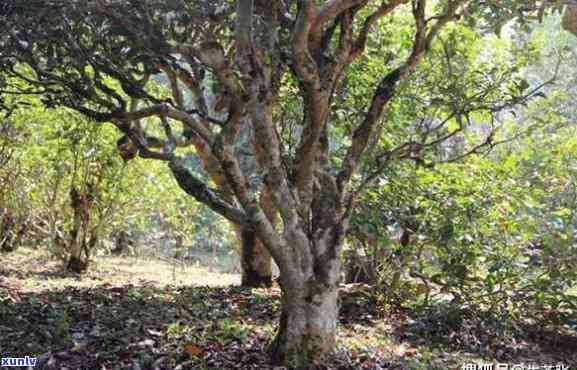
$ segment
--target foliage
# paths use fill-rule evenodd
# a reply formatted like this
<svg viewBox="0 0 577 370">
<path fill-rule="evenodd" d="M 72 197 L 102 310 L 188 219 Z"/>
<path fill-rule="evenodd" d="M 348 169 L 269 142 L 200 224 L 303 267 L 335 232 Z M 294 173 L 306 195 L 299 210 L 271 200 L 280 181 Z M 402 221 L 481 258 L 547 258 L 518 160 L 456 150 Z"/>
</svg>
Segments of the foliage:
<svg viewBox="0 0 577 370">
<path fill-rule="evenodd" d="M 45 109 L 36 98 L 28 98 L 26 109 L 15 110 L 10 116 L 2 121 L 2 147 L 3 165 L 0 170 L 2 210 L 16 221 L 12 232 L 16 233 L 23 227 L 22 243 L 47 246 L 57 255 L 66 260 L 69 254 L 66 244 L 74 220 L 69 193 L 72 188 L 85 192 L 90 190 L 95 198 L 90 213 L 89 229 L 94 230 L 101 237 L 98 246 L 109 249 L 117 232 L 124 229 L 143 244 L 156 232 L 169 232 L 169 238 L 181 237 L 184 245 L 208 245 L 207 238 L 218 238 L 222 249 L 229 247 L 225 240 L 229 237 L 210 213 L 194 204 L 178 190 L 174 180 L 164 172 L 157 163 L 135 162 L 126 164 L 118 154 L 116 144 L 120 135 L 109 126 L 96 125 L 65 109 Z"/>
<path fill-rule="evenodd" d="M 575 45 L 575 40 L 565 38 L 559 28 L 558 19 L 553 17 L 531 34 L 517 33 L 508 38 L 497 39 L 490 35 L 481 36 L 462 30 L 449 31 L 439 39 L 455 37 L 467 38 L 467 42 L 441 44 L 410 82 L 417 85 L 398 98 L 412 102 L 398 105 L 391 113 L 399 124 L 382 133 L 390 148 L 401 141 L 396 137 L 414 137 L 417 142 L 423 136 L 432 134 L 423 127 L 442 123 L 441 135 L 464 134 L 429 152 L 427 156 L 414 157 L 414 163 L 387 167 L 387 172 L 376 177 L 366 193 L 359 199 L 349 236 L 349 264 L 363 264 L 370 281 L 381 287 L 379 296 L 385 307 L 406 306 L 416 302 L 427 305 L 450 300 L 454 307 L 468 307 L 559 326 L 575 324 L 570 318 L 575 312 L 577 297 L 568 293 L 577 285 L 575 265 L 575 173 L 573 169 L 576 158 L 574 138 L 573 89 L 565 84 L 572 63 L 566 45 Z M 453 153 L 484 135 L 490 127 L 499 128 L 492 137 L 493 145 L 467 158 L 457 156 L 457 161 L 452 160 Z M 436 113 L 460 103 L 469 123 L 462 127 L 454 117 L 441 122 Z M 526 100 L 520 107 L 509 106 L 495 116 L 495 108 L 509 101 Z M 463 45 L 448 56 L 446 45 Z M 498 67 L 491 67 L 486 61 L 489 54 L 491 60 L 500 60 Z M 372 168 L 367 162 L 365 176 L 369 178 Z M 466 98 L 472 96 L 482 97 L 482 102 Z M 555 76 L 555 83 L 542 84 Z M 521 98 L 532 91 L 532 99 Z M 540 69 L 533 65 L 538 60 Z"/>
<path fill-rule="evenodd" d="M 574 126 L 554 132 L 540 133 L 499 149 L 486 158 L 472 158 L 462 165 L 439 165 L 434 168 L 410 167 L 391 172 L 363 199 L 357 215 L 351 242 L 364 244 L 367 255 L 382 257 L 377 267 L 385 288 L 385 297 L 398 303 L 425 297 L 425 303 L 431 303 L 430 299 L 452 300 L 453 304 L 477 307 L 528 319 L 538 306 L 541 313 L 549 312 L 548 316 L 534 316 L 535 320 L 557 324 L 567 323 L 576 308 L 577 297 L 569 295 L 569 290 L 577 284 L 575 265 L 576 250 L 575 193 L 576 174 L 573 168 L 577 156 Z M 400 269 L 405 285 L 391 286 L 391 276 Z M 399 240 L 400 231 L 411 230 L 411 243 L 404 246 Z"/>
</svg>

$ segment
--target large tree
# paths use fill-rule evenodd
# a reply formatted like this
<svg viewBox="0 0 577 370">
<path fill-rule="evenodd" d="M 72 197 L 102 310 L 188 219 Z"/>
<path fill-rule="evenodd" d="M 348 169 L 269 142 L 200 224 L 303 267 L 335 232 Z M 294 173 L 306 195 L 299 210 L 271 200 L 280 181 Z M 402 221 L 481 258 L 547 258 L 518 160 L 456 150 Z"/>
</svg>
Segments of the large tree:
<svg viewBox="0 0 577 370">
<path fill-rule="evenodd" d="M 340 270 L 340 252 L 356 196 L 375 175 L 360 181 L 356 176 L 371 147 L 383 150 L 375 156 L 375 174 L 401 158 L 419 160 L 424 151 L 456 135 L 439 129 L 452 119 L 458 120 L 458 132 L 464 131 L 461 119 L 469 109 L 466 105 L 449 108 L 439 126 L 429 126 L 436 135 L 422 135 L 422 141 L 411 140 L 392 149 L 374 145 L 380 131 L 390 123 L 384 114 L 401 87 L 431 49 L 436 37 L 446 25 L 463 19 L 472 27 L 499 27 L 505 20 L 529 12 L 539 13 L 550 3 L 546 1 L 388 0 L 276 0 L 198 1 L 176 0 L 37 0 L 25 1 L 4 1 L 1 9 L 0 66 L 5 75 L 21 82 L 3 89 L 5 93 L 41 94 L 47 106 L 65 106 L 83 113 L 98 122 L 111 122 L 127 136 L 118 144 L 127 159 L 136 156 L 165 161 L 182 189 L 233 223 L 246 243 L 269 252 L 279 267 L 282 292 L 282 311 L 278 333 L 270 348 L 274 362 L 302 368 L 318 360 L 335 345 L 338 308 L 337 299 Z M 369 61 L 380 61 L 378 78 L 361 108 L 356 103 L 347 126 L 338 118 L 350 92 L 341 85 L 353 65 L 357 70 Z M 190 154 L 184 148 L 192 147 L 209 175 L 207 179 L 198 178 L 190 168 Z M 411 37 L 401 37 L 396 48 L 386 47 L 404 26 L 395 20 L 411 18 Z M 256 250 L 245 254 L 245 263 L 257 262 L 266 270 L 268 261 Z M 464 152 L 473 153 L 484 145 L 493 145 L 491 135 Z M 169 94 L 158 88 L 159 76 L 169 82 Z M 388 30 L 375 39 L 370 33 L 377 28 Z M 336 137 L 342 142 L 337 151 L 331 141 Z M 284 103 L 294 101 L 289 115 Z"/>
</svg>

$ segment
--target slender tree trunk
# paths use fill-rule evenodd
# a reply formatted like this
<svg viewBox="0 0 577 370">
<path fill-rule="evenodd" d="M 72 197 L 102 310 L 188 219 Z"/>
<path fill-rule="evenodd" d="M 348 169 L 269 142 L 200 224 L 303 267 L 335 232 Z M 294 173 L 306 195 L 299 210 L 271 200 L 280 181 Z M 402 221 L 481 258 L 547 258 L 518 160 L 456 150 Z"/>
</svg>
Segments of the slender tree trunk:
<svg viewBox="0 0 577 370">
<path fill-rule="evenodd" d="M 13 241 L 14 237 L 13 235 L 15 227 L 14 219 L 10 211 L 11 210 L 6 209 L 1 215 L 0 220 L 0 250 L 3 252 L 10 252 L 14 251 L 15 247 Z"/>
<path fill-rule="evenodd" d="M 76 273 L 82 273 L 88 268 L 88 258 L 83 258 L 83 252 L 86 229 L 88 221 L 88 208 L 85 202 L 84 195 L 80 193 L 73 187 L 70 192 L 71 204 L 74 216 L 72 228 L 70 232 L 70 237 L 68 246 L 69 254 L 67 265 L 67 270 Z"/>
<path fill-rule="evenodd" d="M 71 251 L 67 265 L 67 270 L 77 273 L 85 272 L 88 268 L 90 259 L 90 253 L 96 246 L 99 240 L 97 230 L 92 231 L 88 237 L 87 232 L 85 229 L 79 239 L 77 236 L 71 249 Z"/>
<path fill-rule="evenodd" d="M 79 236 L 79 229 L 75 226 L 71 233 L 70 243 L 69 247 L 70 253 L 66 267 L 68 271 L 76 273 L 82 273 L 86 271 L 88 267 L 89 257 L 84 253 L 86 247 L 84 239 L 84 235 Z"/>
<path fill-rule="evenodd" d="M 69 255 L 67 265 L 66 267 L 68 271 L 78 273 L 82 273 L 87 269 L 88 265 L 87 261 L 83 257 L 82 243 L 79 239 L 80 229 L 80 216 L 75 213 L 74 220 L 74 225 L 71 231 L 70 235 L 70 239 L 68 247 L 69 249 Z"/>
</svg>

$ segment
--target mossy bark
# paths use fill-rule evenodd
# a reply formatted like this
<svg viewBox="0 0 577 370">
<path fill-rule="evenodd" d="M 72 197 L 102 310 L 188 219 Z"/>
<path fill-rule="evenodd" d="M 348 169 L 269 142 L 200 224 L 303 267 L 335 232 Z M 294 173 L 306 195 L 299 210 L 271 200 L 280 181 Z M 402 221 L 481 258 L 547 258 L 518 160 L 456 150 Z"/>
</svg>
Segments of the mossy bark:
<svg viewBox="0 0 577 370">
<path fill-rule="evenodd" d="M 283 289 L 282 310 L 278 332 L 269 349 L 271 358 L 274 364 L 300 370 L 309 369 L 314 369 L 322 363 L 324 356 L 333 350 L 336 339 L 336 331 L 338 319 L 338 291 L 336 287 L 328 288 L 315 284 L 295 285 L 288 289 Z"/>
</svg>

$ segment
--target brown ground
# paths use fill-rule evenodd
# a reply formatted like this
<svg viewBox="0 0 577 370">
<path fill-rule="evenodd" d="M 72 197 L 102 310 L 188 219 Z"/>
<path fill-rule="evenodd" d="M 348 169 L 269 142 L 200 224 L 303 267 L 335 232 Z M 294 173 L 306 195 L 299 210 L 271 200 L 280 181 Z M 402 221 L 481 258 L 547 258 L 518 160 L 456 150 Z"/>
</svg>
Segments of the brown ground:
<svg viewBox="0 0 577 370">
<path fill-rule="evenodd" d="M 92 268 L 83 276 L 65 273 L 58 262 L 37 251 L 23 249 L 0 258 L 0 356 L 41 356 L 43 369 L 270 369 L 265 349 L 274 333 L 279 311 L 279 289 L 245 289 L 238 287 L 239 275 L 220 274 L 198 266 L 185 266 L 175 261 L 126 257 L 98 257 Z M 577 370 L 577 337 L 573 328 L 553 331 L 542 327 L 533 327 L 517 331 L 515 323 L 488 326 L 465 313 L 462 322 L 456 324 L 450 320 L 449 310 L 441 307 L 428 313 L 418 315 L 410 311 L 383 315 L 371 297 L 370 288 L 360 285 L 344 287 L 341 297 L 341 321 L 337 351 L 320 369 L 402 369 L 415 370 L 458 369 L 470 362 L 537 365 L 541 366 L 563 364 Z"/>
</svg>

